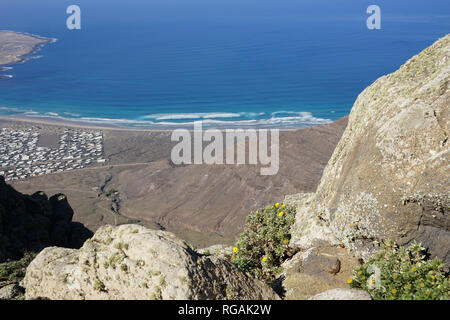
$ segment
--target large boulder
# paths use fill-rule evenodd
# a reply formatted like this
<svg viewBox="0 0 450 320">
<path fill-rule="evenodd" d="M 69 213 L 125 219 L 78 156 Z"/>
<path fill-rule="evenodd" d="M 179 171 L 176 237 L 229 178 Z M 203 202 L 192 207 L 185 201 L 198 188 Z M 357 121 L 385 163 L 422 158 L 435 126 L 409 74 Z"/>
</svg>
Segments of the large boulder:
<svg viewBox="0 0 450 320">
<path fill-rule="evenodd" d="M 80 224 L 72 222 L 73 211 L 68 202 L 66 196 L 62 194 L 58 194 L 48 199 L 47 195 L 43 192 L 37 192 L 32 195 L 26 195 L 22 194 L 7 184 L 2 176 L 0 176 L 0 263 L 6 259 L 16 259 L 21 257 L 24 252 L 29 251 L 39 251 L 48 246 L 55 245 L 74 248 L 79 247 L 88 238 L 92 236 L 93 233 Z"/>
<path fill-rule="evenodd" d="M 450 34 L 408 61 L 395 73 L 382 77 L 360 94 L 351 111 L 348 125 L 325 170 L 317 191 L 314 210 L 318 216 L 344 245 L 366 258 L 376 250 L 380 241 L 390 239 L 404 245 L 414 240 L 421 241 L 429 250 L 431 254 L 439 257 L 450 264 L 450 181 L 449 122 L 450 98 L 449 90 L 450 78 Z"/>
<path fill-rule="evenodd" d="M 250 278 L 229 262 L 213 256 L 206 256 L 196 253 L 185 243 L 169 232 L 150 230 L 138 225 L 123 225 L 118 227 L 106 226 L 102 227 L 79 250 L 58 248 L 54 247 L 43 250 L 28 267 L 23 283 L 26 289 L 26 298 L 73 299 L 244 299 L 278 299 L 273 290 L 261 282 Z"/>
</svg>

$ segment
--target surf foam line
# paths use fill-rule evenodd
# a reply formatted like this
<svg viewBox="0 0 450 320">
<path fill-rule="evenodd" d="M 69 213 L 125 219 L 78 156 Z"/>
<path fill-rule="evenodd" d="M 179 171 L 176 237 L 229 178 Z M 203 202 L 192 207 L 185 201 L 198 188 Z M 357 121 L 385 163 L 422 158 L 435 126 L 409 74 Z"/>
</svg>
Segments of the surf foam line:
<svg viewBox="0 0 450 320">
<path fill-rule="evenodd" d="M 211 113 L 184 113 L 162 114 L 152 114 L 140 117 L 139 120 L 148 120 L 150 119 L 155 121 L 170 120 L 189 120 L 210 119 L 215 119 L 238 118 L 242 118 L 240 117 L 248 118 L 265 115 L 264 111 L 260 113 L 242 112 L 235 113 L 225 112 L 213 112 Z"/>
<path fill-rule="evenodd" d="M 212 128 L 295 128 L 330 123 L 331 119 L 320 118 L 316 117 L 310 112 L 278 111 L 273 112 L 268 115 L 264 113 L 248 113 L 244 112 L 236 113 L 220 113 L 170 114 L 154 114 L 140 117 L 136 119 L 97 117 L 83 117 L 82 115 L 68 112 L 62 112 L 62 115 L 56 112 L 40 112 L 33 110 L 25 110 L 17 108 L 4 107 L 0 107 L 0 114 L 8 116 L 17 116 L 31 118 L 53 119 L 63 121 L 102 125 L 108 126 L 109 125 L 124 127 L 154 128 L 158 129 L 165 128 L 174 129 L 178 127 L 183 128 L 188 128 L 193 126 L 195 121 L 201 121 L 205 127 Z M 256 119 L 250 119 L 253 117 L 260 117 Z"/>
</svg>

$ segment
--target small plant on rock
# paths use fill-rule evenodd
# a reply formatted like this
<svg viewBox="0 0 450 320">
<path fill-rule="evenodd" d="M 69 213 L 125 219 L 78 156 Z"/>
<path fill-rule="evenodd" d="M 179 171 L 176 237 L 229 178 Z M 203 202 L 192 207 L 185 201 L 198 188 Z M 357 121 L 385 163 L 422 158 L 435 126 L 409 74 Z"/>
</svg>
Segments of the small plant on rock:
<svg viewBox="0 0 450 320">
<path fill-rule="evenodd" d="M 351 287 L 365 290 L 369 292 L 374 299 L 381 300 L 444 300 L 450 299 L 450 281 L 448 276 L 444 271 L 444 264 L 439 258 L 428 259 L 423 248 L 420 243 L 414 243 L 407 247 L 400 247 L 388 241 L 377 254 L 363 265 L 354 270 L 352 278 L 348 281 Z"/>
<path fill-rule="evenodd" d="M 233 263 L 253 277 L 264 281 L 270 285 L 273 285 L 280 270 L 280 266 L 288 257 L 289 249 L 290 231 L 291 227 L 295 220 L 295 208 L 277 203 L 271 206 L 251 212 L 247 218 L 243 233 L 240 236 L 236 245 L 233 249 L 233 254 L 232 259 Z"/>
</svg>

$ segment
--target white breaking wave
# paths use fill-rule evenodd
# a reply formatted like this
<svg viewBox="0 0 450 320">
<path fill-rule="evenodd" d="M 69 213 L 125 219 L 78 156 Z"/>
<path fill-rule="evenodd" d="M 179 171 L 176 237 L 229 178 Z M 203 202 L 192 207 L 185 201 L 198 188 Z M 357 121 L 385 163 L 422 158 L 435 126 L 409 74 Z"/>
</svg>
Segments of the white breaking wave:
<svg viewBox="0 0 450 320">
<path fill-rule="evenodd" d="M 196 118 L 191 115 L 184 117 L 178 114 L 171 116 L 168 115 L 164 116 L 154 117 L 153 120 L 193 120 L 180 122 L 168 121 L 133 120 L 127 119 L 94 118 L 78 118 L 81 120 L 91 122 L 109 124 L 129 124 L 140 127 L 151 126 L 169 127 L 192 126 L 195 121 L 201 121 L 203 125 L 213 127 L 215 126 L 220 127 L 281 127 L 302 127 L 314 125 L 330 123 L 333 120 L 315 117 L 309 112 L 298 112 L 293 114 L 293 116 L 285 117 L 273 117 L 265 119 L 232 120 L 220 120 L 203 117 L 201 120 L 200 117 Z"/>
<path fill-rule="evenodd" d="M 140 119 L 152 119 L 157 121 L 166 120 L 178 120 L 201 119 L 205 119 L 228 118 L 238 118 L 247 114 L 245 113 L 179 113 L 175 114 L 152 114 L 141 117 Z"/>
<path fill-rule="evenodd" d="M 265 112 L 257 113 L 246 112 L 232 113 L 221 113 L 169 114 L 153 114 L 134 119 L 98 117 L 83 117 L 79 114 L 68 112 L 63 112 L 64 116 L 54 112 L 39 112 L 32 110 L 22 110 L 18 108 L 0 107 L 0 111 L 2 110 L 9 114 L 19 115 L 37 118 L 50 118 L 74 122 L 79 122 L 92 123 L 100 125 L 112 125 L 124 127 L 174 128 L 181 127 L 192 127 L 195 121 L 201 121 L 205 127 L 232 128 L 237 128 L 241 127 L 246 128 L 252 127 L 257 128 L 286 128 L 305 127 L 315 125 L 330 123 L 332 120 L 313 116 L 312 112 L 278 111 L 270 113 L 270 118 L 265 116 Z M 260 117 L 253 120 L 252 117 Z"/>
<path fill-rule="evenodd" d="M 65 112 L 63 113 L 69 116 L 75 117 L 79 117 L 82 115 L 75 113 L 69 112 Z"/>
<path fill-rule="evenodd" d="M 44 114 L 51 117 L 59 117 L 59 114 L 54 112 L 48 112 Z"/>
<path fill-rule="evenodd" d="M 12 112 L 29 112 L 25 110 L 22 110 L 18 108 L 10 107 L 2 106 L 1 105 L 0 110 Z"/>
</svg>

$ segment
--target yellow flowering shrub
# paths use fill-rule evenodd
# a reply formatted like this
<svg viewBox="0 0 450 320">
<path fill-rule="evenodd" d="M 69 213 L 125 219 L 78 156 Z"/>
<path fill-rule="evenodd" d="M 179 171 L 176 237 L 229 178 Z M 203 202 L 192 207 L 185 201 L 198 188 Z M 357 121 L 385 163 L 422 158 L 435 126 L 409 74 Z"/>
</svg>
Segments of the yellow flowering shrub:
<svg viewBox="0 0 450 320">
<path fill-rule="evenodd" d="M 450 297 L 450 281 L 448 276 L 445 272 L 443 263 L 439 258 L 432 259 L 428 259 L 426 254 L 420 243 L 415 242 L 408 247 L 400 247 L 388 241 L 377 254 L 363 265 L 354 270 L 352 278 L 348 282 L 352 288 L 362 289 L 368 291 L 374 299 L 386 300 L 448 300 Z"/>
<path fill-rule="evenodd" d="M 290 230 L 295 218 L 295 208 L 283 204 L 277 203 L 250 213 L 246 220 L 244 229 L 235 246 L 233 263 L 253 277 L 272 285 L 276 279 L 276 275 L 279 271 L 281 265 L 288 257 L 289 250 Z"/>
</svg>

